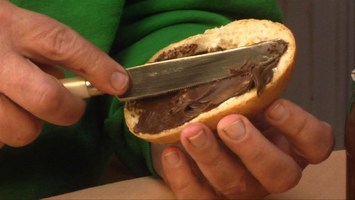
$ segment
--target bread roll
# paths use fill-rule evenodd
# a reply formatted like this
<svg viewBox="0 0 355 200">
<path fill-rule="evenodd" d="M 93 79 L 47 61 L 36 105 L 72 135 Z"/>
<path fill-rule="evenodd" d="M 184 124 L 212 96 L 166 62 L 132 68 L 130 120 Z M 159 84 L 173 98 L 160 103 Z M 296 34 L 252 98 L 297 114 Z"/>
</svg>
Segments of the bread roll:
<svg viewBox="0 0 355 200">
<path fill-rule="evenodd" d="M 242 83 L 227 86 L 221 91 L 222 93 L 230 89 L 236 88 L 245 83 L 250 86 L 245 93 L 232 96 L 222 100 L 218 105 L 205 105 L 210 103 L 205 103 L 221 98 L 222 94 L 218 93 L 215 96 L 203 97 L 205 99 L 176 109 L 175 104 L 184 104 L 184 97 L 190 95 L 193 99 L 195 94 L 185 94 L 197 90 L 203 90 L 197 95 L 201 96 L 208 92 L 207 96 L 214 92 L 220 83 L 212 83 L 215 89 L 211 90 L 211 85 L 201 89 L 189 88 L 182 91 L 182 94 L 169 94 L 149 99 L 127 102 L 124 109 L 126 123 L 130 131 L 138 137 L 151 142 L 158 143 L 174 143 L 179 141 L 180 137 L 180 133 L 185 125 L 192 122 L 198 122 L 203 123 L 212 129 L 216 129 L 217 124 L 221 118 L 229 114 L 236 113 L 251 117 L 260 112 L 277 98 L 285 88 L 288 81 L 292 73 L 295 58 L 296 48 L 295 40 L 292 33 L 288 28 L 281 24 L 267 20 L 246 19 L 244 20 L 238 20 L 221 27 L 207 30 L 202 34 L 196 35 L 176 43 L 169 45 L 158 52 L 151 58 L 149 62 L 153 62 L 211 52 L 247 46 L 265 41 L 274 40 L 281 40 L 287 43 L 287 49 L 275 63 L 271 71 L 271 78 L 266 85 L 260 88 L 254 79 L 253 74 L 250 75 L 253 80 L 248 82 L 244 80 Z M 153 109 L 163 109 L 159 112 L 155 113 Z M 183 117 L 178 114 L 170 114 L 176 112 L 183 113 Z M 152 108 L 153 112 L 145 110 L 145 108 Z M 184 111 L 177 111 L 182 108 Z M 145 122 L 140 125 L 140 121 Z M 174 121 L 178 121 L 176 125 Z"/>
</svg>

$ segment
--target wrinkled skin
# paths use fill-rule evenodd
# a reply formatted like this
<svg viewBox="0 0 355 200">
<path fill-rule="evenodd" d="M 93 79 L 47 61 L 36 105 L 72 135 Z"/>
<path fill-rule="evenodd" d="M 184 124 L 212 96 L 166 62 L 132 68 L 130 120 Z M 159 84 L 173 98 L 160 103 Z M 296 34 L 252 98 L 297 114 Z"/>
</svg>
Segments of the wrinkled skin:
<svg viewBox="0 0 355 200">
<path fill-rule="evenodd" d="M 84 112 L 85 104 L 83 100 L 71 94 L 56 78 L 63 78 L 63 72 L 55 66 L 59 65 L 74 72 L 90 81 L 101 91 L 114 95 L 122 94 L 127 88 L 128 79 L 125 70 L 106 54 L 84 39 L 72 29 L 46 16 L 19 8 L 4 0 L 0 0 L 0 42 L 1 46 L 0 52 L 0 143 L 16 147 L 23 146 L 30 143 L 38 136 L 42 129 L 42 120 L 59 125 L 69 125 L 78 121 Z"/>
<path fill-rule="evenodd" d="M 179 199 L 256 199 L 264 197 L 268 194 L 284 192 L 295 186 L 299 181 L 302 175 L 302 171 L 307 165 L 320 163 L 328 157 L 334 147 L 334 137 L 331 127 L 325 122 L 321 121 L 291 102 L 280 98 L 272 104 L 265 112 L 252 121 L 241 115 L 235 114 L 224 117 L 219 123 L 216 134 L 202 124 L 196 123 L 189 124 L 181 133 L 181 145 L 153 145 L 154 154 L 161 154 L 161 159 L 156 159 L 154 163 L 157 170 L 165 179 Z"/>
</svg>

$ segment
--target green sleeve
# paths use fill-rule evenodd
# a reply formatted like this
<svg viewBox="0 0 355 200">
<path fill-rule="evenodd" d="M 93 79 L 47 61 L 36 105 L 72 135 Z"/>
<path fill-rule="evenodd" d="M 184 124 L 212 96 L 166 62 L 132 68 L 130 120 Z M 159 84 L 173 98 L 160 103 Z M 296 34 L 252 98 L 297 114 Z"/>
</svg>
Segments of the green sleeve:
<svg viewBox="0 0 355 200">
<path fill-rule="evenodd" d="M 172 43 L 183 39 L 189 36 L 201 33 L 207 29 L 224 25 L 236 19 L 247 18 L 254 18 L 269 19 L 275 21 L 281 21 L 279 9 L 276 1 L 270 0 L 184 0 L 175 1 L 154 0 L 145 0 L 141 1 L 129 1 L 125 8 L 115 42 L 111 51 L 112 56 L 120 63 L 124 66 L 129 67 L 145 63 L 152 55 L 162 48 Z M 150 144 L 134 137 L 120 120 L 123 119 L 123 104 L 116 100 L 112 101 L 110 114 L 105 124 L 111 141 L 116 152 L 129 168 L 141 175 L 146 175 L 148 169 L 151 174 L 155 174 L 151 160 Z M 125 131 L 123 135 L 118 132 L 122 127 Z M 146 171 L 141 166 L 145 164 L 149 167 Z"/>
</svg>

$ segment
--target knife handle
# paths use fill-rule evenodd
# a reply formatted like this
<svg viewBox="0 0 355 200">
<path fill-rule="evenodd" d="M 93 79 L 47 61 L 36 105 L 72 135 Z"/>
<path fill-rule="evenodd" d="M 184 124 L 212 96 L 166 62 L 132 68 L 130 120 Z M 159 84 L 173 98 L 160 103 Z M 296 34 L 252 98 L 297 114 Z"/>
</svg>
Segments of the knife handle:
<svg viewBox="0 0 355 200">
<path fill-rule="evenodd" d="M 73 94 L 82 98 L 88 98 L 94 96 L 103 95 L 104 93 L 100 91 L 96 88 L 88 81 L 80 77 L 76 77 L 72 78 L 68 78 L 62 79 L 60 80 L 64 86 L 66 88 Z"/>
</svg>

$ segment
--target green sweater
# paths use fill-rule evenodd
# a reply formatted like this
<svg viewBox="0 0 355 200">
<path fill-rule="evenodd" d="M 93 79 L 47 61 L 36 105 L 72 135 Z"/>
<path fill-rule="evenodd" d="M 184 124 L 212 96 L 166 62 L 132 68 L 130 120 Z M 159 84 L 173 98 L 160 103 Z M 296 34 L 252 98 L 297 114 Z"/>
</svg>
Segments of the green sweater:
<svg viewBox="0 0 355 200">
<path fill-rule="evenodd" d="M 113 155 L 117 156 L 137 177 L 155 174 L 151 163 L 150 144 L 134 137 L 125 126 L 122 108 L 123 104 L 114 97 L 106 96 L 92 98 L 87 101 L 87 110 L 80 122 L 68 127 L 63 127 L 47 124 L 38 139 L 28 146 L 17 148 L 5 147 L 0 150 L 0 199 L 36 199 L 68 192 L 100 184 L 103 172 Z M 146 62 L 155 52 L 171 43 L 202 32 L 206 29 L 222 25 L 236 19 L 245 18 L 262 18 L 280 21 L 279 8 L 274 0 L 130 0 L 67 0 L 11 0 L 18 6 L 48 15 L 70 26 L 91 42 L 109 54 L 121 64 L 128 67 Z M 73 76 L 73 74 L 66 72 L 66 76 Z"/>
</svg>

